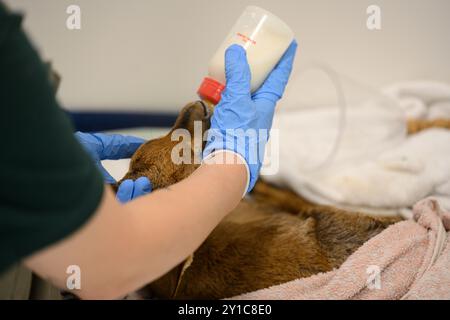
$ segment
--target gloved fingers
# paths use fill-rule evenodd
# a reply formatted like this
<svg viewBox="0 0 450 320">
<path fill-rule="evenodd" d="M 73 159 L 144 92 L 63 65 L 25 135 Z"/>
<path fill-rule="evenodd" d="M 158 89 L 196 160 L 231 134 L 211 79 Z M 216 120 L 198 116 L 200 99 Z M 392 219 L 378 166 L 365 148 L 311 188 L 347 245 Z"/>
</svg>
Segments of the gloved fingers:
<svg viewBox="0 0 450 320">
<path fill-rule="evenodd" d="M 141 177 L 134 181 L 130 179 L 125 180 L 119 185 L 116 197 L 121 203 L 125 203 L 133 199 L 146 194 L 150 193 L 152 190 L 152 186 L 150 180 L 146 177 Z"/>
<path fill-rule="evenodd" d="M 291 73 L 296 52 L 298 46 L 296 40 L 293 41 L 288 48 L 278 63 L 272 71 L 264 82 L 262 86 L 253 94 L 253 100 L 256 101 L 260 99 L 266 99 L 275 104 L 282 96 Z"/>
<path fill-rule="evenodd" d="M 98 153 L 99 158 L 103 160 L 107 159 L 114 160 L 126 158 L 130 158 L 135 152 L 145 141 L 144 139 L 136 137 L 117 134 L 112 134 L 96 133 L 92 134 L 99 142 L 102 146 Z"/>
<path fill-rule="evenodd" d="M 134 187 L 134 183 L 132 179 L 128 179 L 126 180 L 125 180 L 119 185 L 118 190 L 116 196 L 117 200 L 122 203 L 125 203 L 129 201 L 133 198 Z"/>
<path fill-rule="evenodd" d="M 248 64 L 245 50 L 242 46 L 235 44 L 226 49 L 225 56 L 225 67 L 226 83 L 226 87 L 223 93 L 223 99 L 231 98 L 237 96 L 250 96 L 250 84 L 251 76 L 249 64 Z"/>
<path fill-rule="evenodd" d="M 134 198 L 150 193 L 152 190 L 152 185 L 150 180 L 146 177 L 141 177 L 137 179 L 136 179 L 134 183 L 134 189 L 133 198 Z"/>
</svg>

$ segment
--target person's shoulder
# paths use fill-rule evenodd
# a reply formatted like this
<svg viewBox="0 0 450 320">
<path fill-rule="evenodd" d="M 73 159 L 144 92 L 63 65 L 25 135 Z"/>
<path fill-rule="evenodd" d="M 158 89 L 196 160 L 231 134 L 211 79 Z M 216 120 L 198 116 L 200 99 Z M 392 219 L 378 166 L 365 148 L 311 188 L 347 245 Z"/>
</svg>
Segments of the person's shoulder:
<svg viewBox="0 0 450 320">
<path fill-rule="evenodd" d="M 8 33 L 14 30 L 18 30 L 20 27 L 22 20 L 22 16 L 21 14 L 10 11 L 2 1 L 0 1 L 0 47 Z"/>
<path fill-rule="evenodd" d="M 2 18 L 0 21 L 2 22 L 6 21 L 7 22 L 11 20 L 21 20 L 22 16 L 20 13 L 16 13 L 11 10 L 0 0 L 0 17 Z"/>
</svg>

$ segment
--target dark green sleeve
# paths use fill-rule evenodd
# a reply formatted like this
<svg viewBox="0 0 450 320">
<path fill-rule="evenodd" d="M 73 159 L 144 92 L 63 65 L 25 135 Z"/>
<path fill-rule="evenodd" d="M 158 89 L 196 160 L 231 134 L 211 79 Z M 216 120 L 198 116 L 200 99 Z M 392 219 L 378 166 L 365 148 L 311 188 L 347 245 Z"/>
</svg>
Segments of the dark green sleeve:
<svg viewBox="0 0 450 320">
<path fill-rule="evenodd" d="M 65 237 L 82 226 L 97 208 L 103 194 L 103 183 L 101 174 L 73 136 L 73 130 L 68 119 L 56 102 L 46 69 L 36 52 L 20 28 L 21 16 L 7 13 L 0 3 L 0 272 L 14 262 Z"/>
</svg>

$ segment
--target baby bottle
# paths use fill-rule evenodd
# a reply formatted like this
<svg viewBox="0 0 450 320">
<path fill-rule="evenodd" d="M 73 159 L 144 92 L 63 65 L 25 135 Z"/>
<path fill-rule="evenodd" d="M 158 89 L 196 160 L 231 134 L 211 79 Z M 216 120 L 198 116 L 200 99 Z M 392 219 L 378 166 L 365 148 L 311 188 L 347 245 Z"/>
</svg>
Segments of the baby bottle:
<svg viewBox="0 0 450 320">
<path fill-rule="evenodd" d="M 215 105 L 219 102 L 226 83 L 225 74 L 224 58 L 226 49 L 233 44 L 240 44 L 246 51 L 251 73 L 251 91 L 253 92 L 257 90 L 277 63 L 294 38 L 293 33 L 289 27 L 280 19 L 271 13 L 261 8 L 254 6 L 249 6 L 244 11 L 232 28 L 229 34 L 213 56 L 208 67 L 208 76 L 204 78 L 197 92 L 200 98 Z"/>
</svg>

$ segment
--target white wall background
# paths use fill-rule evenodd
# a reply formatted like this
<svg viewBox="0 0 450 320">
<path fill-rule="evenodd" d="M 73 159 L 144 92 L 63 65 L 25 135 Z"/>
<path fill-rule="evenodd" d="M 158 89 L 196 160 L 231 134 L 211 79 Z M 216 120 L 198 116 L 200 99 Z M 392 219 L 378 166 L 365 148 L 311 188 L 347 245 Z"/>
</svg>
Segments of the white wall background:
<svg viewBox="0 0 450 320">
<path fill-rule="evenodd" d="M 249 4 L 254 4 L 270 10 L 288 23 L 294 31 L 300 45 L 299 62 L 314 60 L 326 61 L 338 70 L 352 77 L 377 86 L 404 79 L 432 79 L 450 81 L 450 0 L 262 0 L 256 1 L 236 0 L 13 0 L 6 0 L 7 5 L 26 13 L 25 26 L 44 57 L 53 60 L 55 68 L 64 76 L 59 94 L 60 99 L 68 109 L 150 110 L 164 111 L 177 110 L 188 101 L 196 98 L 195 91 L 206 71 L 207 62 L 245 6 Z M 366 27 L 366 7 L 371 4 L 378 4 L 382 10 L 382 31 L 369 31 Z M 79 32 L 66 29 L 66 7 L 71 4 L 80 5 L 82 12 L 82 28 Z"/>
</svg>

